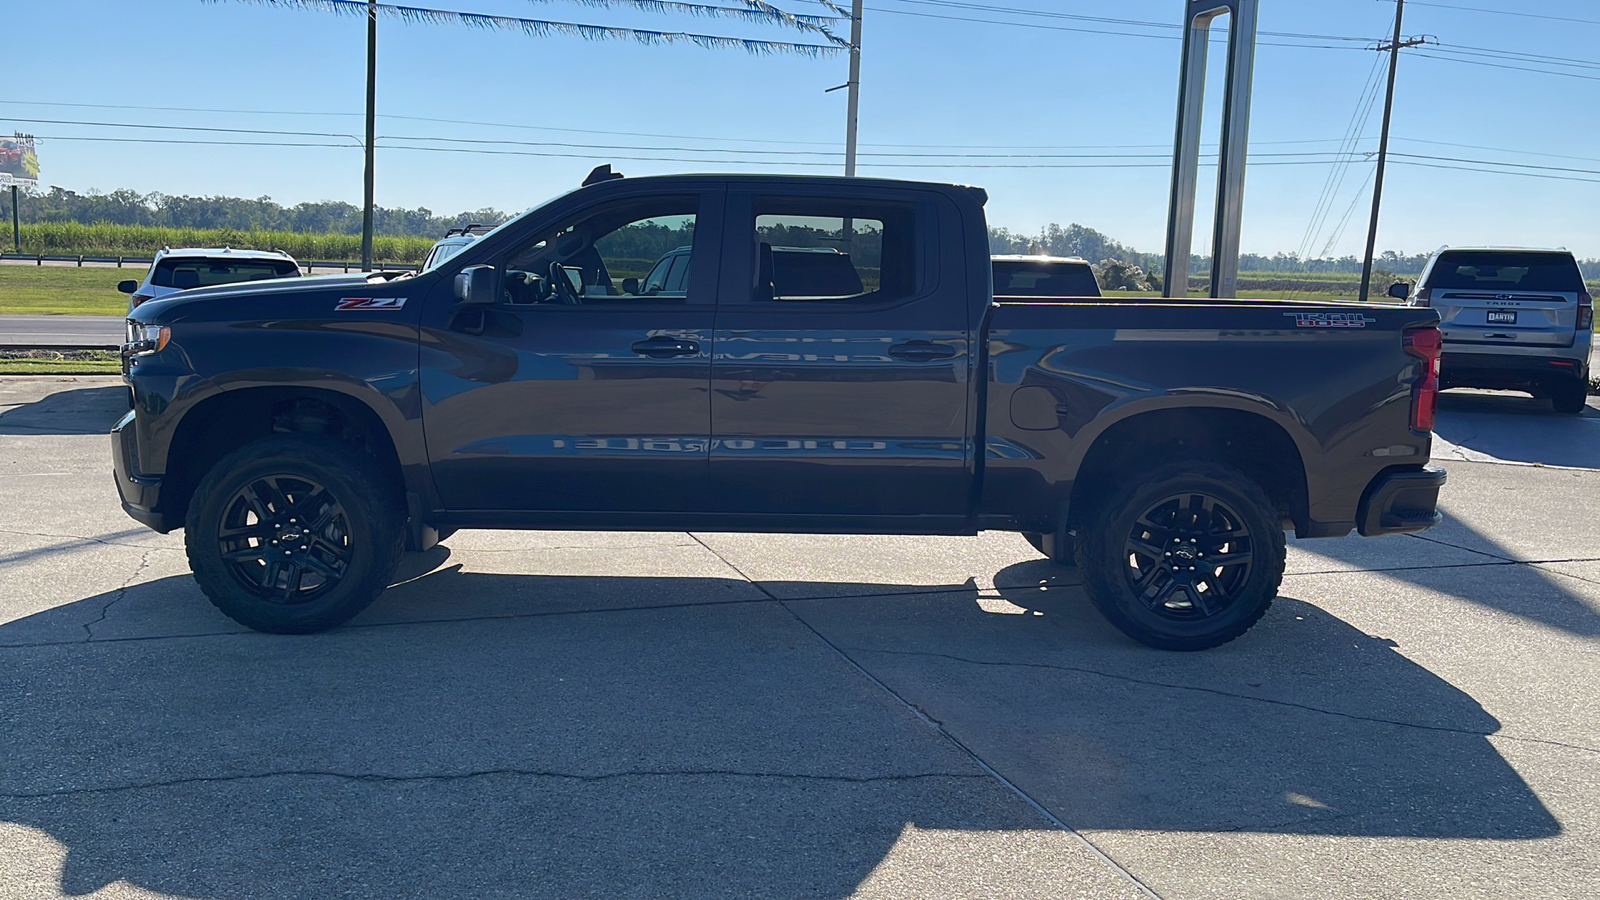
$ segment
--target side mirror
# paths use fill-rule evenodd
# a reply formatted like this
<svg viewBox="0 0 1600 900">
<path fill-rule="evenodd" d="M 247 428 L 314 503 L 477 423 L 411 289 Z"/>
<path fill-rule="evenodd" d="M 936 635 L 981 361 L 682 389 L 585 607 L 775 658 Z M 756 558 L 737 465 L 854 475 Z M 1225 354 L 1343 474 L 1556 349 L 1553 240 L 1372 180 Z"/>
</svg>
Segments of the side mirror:
<svg viewBox="0 0 1600 900">
<path fill-rule="evenodd" d="M 468 266 L 454 277 L 454 294 L 459 304 L 476 306 L 493 305 L 498 298 L 498 274 L 495 267 L 487 265 Z"/>
<path fill-rule="evenodd" d="M 125 280 L 118 283 L 117 288 L 118 291 L 126 294 L 132 294 L 136 292 L 139 286 L 139 282 L 132 280 Z"/>
<path fill-rule="evenodd" d="M 1408 299 L 1411 291 L 1411 284 L 1403 282 L 1398 282 L 1391 285 L 1388 290 L 1388 296 L 1395 299 L 1404 300 Z"/>
<path fill-rule="evenodd" d="M 625 294 L 632 295 L 638 295 L 639 291 L 639 279 L 632 277 L 622 279 L 622 289 Z"/>
</svg>

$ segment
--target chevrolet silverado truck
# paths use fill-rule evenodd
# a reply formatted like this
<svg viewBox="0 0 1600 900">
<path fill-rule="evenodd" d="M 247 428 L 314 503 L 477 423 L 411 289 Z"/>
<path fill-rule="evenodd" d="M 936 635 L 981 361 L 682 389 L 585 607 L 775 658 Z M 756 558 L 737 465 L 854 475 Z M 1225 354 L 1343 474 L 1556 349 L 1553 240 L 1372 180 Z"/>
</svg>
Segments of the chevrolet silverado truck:
<svg viewBox="0 0 1600 900">
<path fill-rule="evenodd" d="M 1440 349 L 1434 309 L 1302 302 L 1151 300 L 1116 303 L 994 297 L 981 188 L 822 176 L 603 176 L 478 238 L 456 255 L 421 273 L 311 277 L 189 291 L 142 305 L 129 316 L 125 355 L 134 408 L 112 430 L 115 479 L 126 512 L 158 532 L 182 527 L 195 580 L 219 610 L 255 630 L 305 634 L 345 623 L 383 592 L 404 549 L 425 549 L 459 528 L 719 531 L 970 535 L 986 529 L 1020 532 L 1053 561 L 1079 566 L 1092 601 L 1124 634 L 1153 647 L 1188 651 L 1220 645 L 1250 629 L 1275 598 L 1284 569 L 1286 529 L 1303 538 L 1417 532 L 1433 525 L 1444 472 L 1428 466 Z M 812 267 L 774 265 L 774 247 L 848 257 L 855 277 L 809 277 Z M 683 274 L 643 289 L 635 276 L 669 253 L 682 257 Z"/>
</svg>

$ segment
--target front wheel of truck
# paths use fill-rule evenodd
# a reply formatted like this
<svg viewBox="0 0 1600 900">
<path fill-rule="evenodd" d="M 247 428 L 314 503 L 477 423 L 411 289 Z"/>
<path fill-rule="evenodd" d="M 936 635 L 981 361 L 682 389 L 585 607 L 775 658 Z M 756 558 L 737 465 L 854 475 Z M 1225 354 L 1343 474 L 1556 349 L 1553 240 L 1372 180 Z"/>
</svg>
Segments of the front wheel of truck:
<svg viewBox="0 0 1600 900">
<path fill-rule="evenodd" d="M 1106 497 L 1092 517 L 1091 525 L 1079 531 L 1078 560 L 1089 597 L 1113 625 L 1136 641 L 1163 650 L 1192 651 L 1217 647 L 1245 633 L 1262 617 L 1277 594 L 1284 570 L 1286 543 L 1278 514 L 1262 489 L 1238 470 L 1220 463 L 1195 463 L 1167 465 Z"/>
<path fill-rule="evenodd" d="M 342 624 L 364 609 L 384 590 L 403 550 L 405 513 L 402 505 L 357 452 L 333 442 L 294 435 L 275 435 L 249 444 L 220 459 L 200 482 L 190 504 L 185 526 L 185 547 L 196 580 L 213 605 L 234 620 L 253 629 L 273 633 L 312 633 Z"/>
</svg>

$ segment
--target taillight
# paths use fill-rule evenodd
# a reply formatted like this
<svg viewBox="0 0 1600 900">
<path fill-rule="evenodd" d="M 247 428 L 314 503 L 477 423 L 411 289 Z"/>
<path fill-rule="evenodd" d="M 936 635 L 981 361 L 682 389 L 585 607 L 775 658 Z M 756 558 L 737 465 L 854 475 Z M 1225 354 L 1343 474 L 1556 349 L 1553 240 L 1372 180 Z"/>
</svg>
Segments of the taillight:
<svg viewBox="0 0 1600 900">
<path fill-rule="evenodd" d="M 1577 329 L 1581 331 L 1593 329 L 1593 297 L 1586 292 L 1580 294 L 1578 300 L 1579 304 L 1577 322 Z"/>
<path fill-rule="evenodd" d="M 131 297 L 130 309 L 136 308 L 143 303 L 153 298 L 151 295 L 134 294 Z"/>
<path fill-rule="evenodd" d="M 1413 388 L 1411 426 L 1416 431 L 1431 432 L 1434 426 L 1436 411 L 1442 353 L 1442 335 L 1437 327 L 1425 327 L 1406 332 L 1403 337 L 1403 344 L 1407 353 L 1425 361 L 1424 376 L 1416 382 Z"/>
<path fill-rule="evenodd" d="M 1430 307 L 1431 303 L 1431 288 L 1421 288 L 1417 290 L 1411 305 L 1422 307 Z"/>
</svg>

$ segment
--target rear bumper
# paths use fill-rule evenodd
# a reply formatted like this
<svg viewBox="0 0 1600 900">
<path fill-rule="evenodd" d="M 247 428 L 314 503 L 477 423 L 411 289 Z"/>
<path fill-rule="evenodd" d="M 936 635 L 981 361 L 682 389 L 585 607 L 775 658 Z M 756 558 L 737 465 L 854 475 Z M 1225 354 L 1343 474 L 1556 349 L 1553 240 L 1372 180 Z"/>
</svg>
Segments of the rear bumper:
<svg viewBox="0 0 1600 900">
<path fill-rule="evenodd" d="M 134 414 L 131 410 L 120 419 L 111 431 L 112 452 L 114 476 L 123 509 L 133 519 L 161 533 L 168 533 L 171 529 L 163 514 L 157 511 L 162 481 L 160 477 L 145 475 L 140 472 L 136 436 L 134 430 Z"/>
<path fill-rule="evenodd" d="M 1364 492 L 1358 512 L 1357 529 L 1362 536 L 1421 532 L 1442 522 L 1442 514 L 1437 511 L 1437 498 L 1448 477 L 1444 470 L 1430 466 L 1419 469 L 1388 471 L 1377 476 Z"/>
<path fill-rule="evenodd" d="M 1575 351 L 1571 348 L 1550 348 L 1537 354 L 1496 354 L 1453 351 L 1446 345 L 1441 362 L 1441 380 L 1445 388 L 1455 387 L 1503 388 L 1512 389 L 1551 384 L 1587 377 L 1588 349 L 1586 344 Z"/>
</svg>

